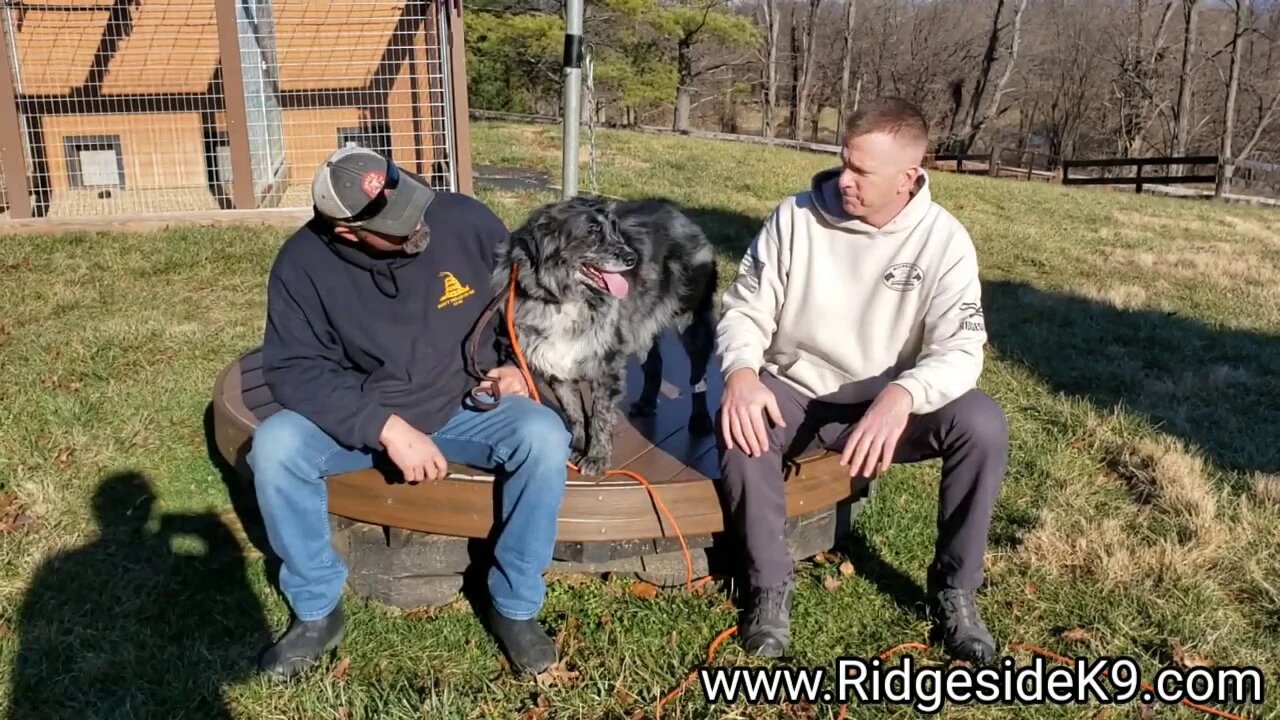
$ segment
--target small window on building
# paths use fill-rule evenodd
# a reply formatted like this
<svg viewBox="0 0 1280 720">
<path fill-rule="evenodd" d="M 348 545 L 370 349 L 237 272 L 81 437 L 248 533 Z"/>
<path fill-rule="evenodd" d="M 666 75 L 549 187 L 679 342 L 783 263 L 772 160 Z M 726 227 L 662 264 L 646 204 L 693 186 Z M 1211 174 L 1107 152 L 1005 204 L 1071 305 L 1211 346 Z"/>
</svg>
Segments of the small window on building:
<svg viewBox="0 0 1280 720">
<path fill-rule="evenodd" d="M 362 147 L 378 153 L 388 160 L 392 161 L 390 128 L 387 122 L 378 122 L 356 127 L 341 127 L 337 128 L 338 142 L 338 147 L 355 146 Z"/>
<path fill-rule="evenodd" d="M 118 135 L 98 135 L 96 136 L 68 136 L 64 138 L 64 147 L 66 152 L 69 183 L 71 187 L 80 188 L 111 187 L 125 187 L 126 184 L 120 138 Z"/>
</svg>

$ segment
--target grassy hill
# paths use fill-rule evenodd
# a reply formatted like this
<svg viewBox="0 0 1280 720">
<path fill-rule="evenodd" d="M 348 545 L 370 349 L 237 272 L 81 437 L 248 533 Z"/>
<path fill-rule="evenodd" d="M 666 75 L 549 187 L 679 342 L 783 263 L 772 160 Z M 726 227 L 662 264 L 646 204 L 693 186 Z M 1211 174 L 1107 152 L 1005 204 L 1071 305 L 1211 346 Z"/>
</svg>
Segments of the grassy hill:
<svg viewBox="0 0 1280 720">
<path fill-rule="evenodd" d="M 569 672 L 546 687 L 504 675 L 495 650 L 464 602 L 432 613 L 401 614 L 373 604 L 350 603 L 350 639 L 333 665 L 283 689 L 250 677 L 257 650 L 286 622 L 286 607 L 268 586 L 265 564 L 241 536 L 224 485 L 207 457 L 201 419 L 215 373 L 237 352 L 261 340 L 265 273 L 286 231 L 266 228 L 172 230 L 154 234 L 5 238 L 0 244 L 0 340 L 6 374 L 0 395 L 0 702 L 34 717 L 495 718 L 653 717 L 653 704 L 704 658 L 709 641 L 736 618 L 720 595 L 636 597 L 626 583 L 552 579 L 546 617 L 559 635 Z M 981 385 L 1006 407 L 1012 431 L 1010 468 L 995 517 L 982 608 L 999 641 L 1033 643 L 1067 656 L 1132 656 L 1148 679 L 1164 664 L 1260 667 L 1273 684 L 1280 662 L 1280 211 L 937 173 L 934 195 L 969 227 L 979 250 L 991 347 Z M 833 668 L 837 656 L 868 657 L 900 642 L 924 640 L 927 626 L 916 604 L 932 547 L 938 463 L 893 468 L 839 554 L 801 567 L 793 664 Z M 835 158 L 761 147 L 605 131 L 596 136 L 599 190 L 626 197 L 664 196 L 682 203 L 717 242 L 730 269 L 772 206 Z M 560 175 L 556 127 L 477 123 L 473 132 L 477 164 L 522 166 Z M 830 718 L 834 707 L 709 706 L 694 684 L 663 710 L 663 717 Z M 1136 706 L 1046 706 L 947 708 L 948 718 L 1149 718 Z M 480 192 L 512 227 L 547 194 Z M 1280 715 L 1274 691 L 1263 705 L 1235 709 L 1254 718 Z M 905 715 L 901 706 L 854 707 L 856 718 Z M 715 662 L 756 666 L 729 641 Z M 1155 717 L 1208 717 L 1187 708 L 1155 707 Z"/>
</svg>

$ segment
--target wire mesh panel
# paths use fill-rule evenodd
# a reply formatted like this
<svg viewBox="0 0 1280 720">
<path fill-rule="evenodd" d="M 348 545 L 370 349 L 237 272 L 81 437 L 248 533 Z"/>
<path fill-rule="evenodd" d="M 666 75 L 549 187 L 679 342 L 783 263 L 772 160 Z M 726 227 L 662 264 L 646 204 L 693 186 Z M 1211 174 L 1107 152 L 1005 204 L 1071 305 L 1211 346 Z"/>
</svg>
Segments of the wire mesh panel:
<svg viewBox="0 0 1280 720">
<path fill-rule="evenodd" d="M 276 49 L 282 112 L 279 120 L 288 164 L 295 177 L 281 204 L 291 207 L 309 206 L 309 182 L 318 164 L 335 149 L 352 143 L 382 153 L 403 168 L 426 178 L 434 187 L 451 189 L 455 186 L 445 122 L 449 112 L 446 57 L 447 31 L 442 26 L 438 5 L 420 1 L 396 3 L 374 0 L 360 0 L 333 3 L 322 0 L 275 0 Z M 249 122 L 251 137 L 273 133 L 252 115 Z M 242 38 L 242 47 L 258 42 L 260 38 Z"/>
<path fill-rule="evenodd" d="M 310 207 L 309 183 L 320 161 L 337 147 L 353 143 L 376 150 L 440 188 L 458 189 L 453 146 L 448 8 L 424 0 L 82 0 L 5 0 L 0 16 L 6 62 L 13 84 L 14 108 L 0 107 L 0 122 L 16 117 L 34 217 L 68 217 L 256 207 Z M 17 186 L 11 177 L 0 181 L 8 196 Z M 236 176 L 237 168 L 249 175 L 248 190 Z"/>
<path fill-rule="evenodd" d="M 72 216 L 179 209 L 192 210 L 218 207 L 208 185 L 206 156 L 216 147 L 219 105 L 210 88 L 218 62 L 218 43 L 212 3 L 192 3 L 181 0 L 149 0 L 144 7 L 138 1 L 60 0 L 56 3 L 6 2 L 2 18 L 25 150 L 33 215 Z"/>
</svg>

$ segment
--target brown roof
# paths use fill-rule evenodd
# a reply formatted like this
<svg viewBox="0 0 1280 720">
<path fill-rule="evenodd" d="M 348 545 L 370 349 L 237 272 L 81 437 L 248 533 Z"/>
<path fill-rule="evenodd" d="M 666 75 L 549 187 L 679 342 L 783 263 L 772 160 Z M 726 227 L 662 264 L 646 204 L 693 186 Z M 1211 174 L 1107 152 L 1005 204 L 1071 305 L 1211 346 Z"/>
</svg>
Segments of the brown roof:
<svg viewBox="0 0 1280 720">
<path fill-rule="evenodd" d="M 216 72 L 219 50 L 213 0 L 150 0 L 133 7 L 127 24 L 114 22 L 108 30 L 112 0 L 60 0 L 57 9 L 21 9 L 17 37 L 21 90 L 25 94 L 64 94 L 88 82 L 97 55 L 117 43 L 101 82 L 103 95 L 203 92 Z M 274 7 L 280 79 L 283 90 L 348 89 L 366 87 L 393 35 L 403 8 L 400 3 L 368 2 L 332 5 L 324 0 L 277 0 Z"/>
</svg>

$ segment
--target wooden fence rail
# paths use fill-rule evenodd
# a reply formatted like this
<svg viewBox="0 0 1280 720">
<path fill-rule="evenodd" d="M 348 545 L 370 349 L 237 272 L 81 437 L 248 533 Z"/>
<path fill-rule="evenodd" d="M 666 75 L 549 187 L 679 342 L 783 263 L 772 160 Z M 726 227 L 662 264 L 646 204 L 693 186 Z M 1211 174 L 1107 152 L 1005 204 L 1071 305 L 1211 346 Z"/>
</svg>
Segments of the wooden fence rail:
<svg viewBox="0 0 1280 720">
<path fill-rule="evenodd" d="M 1218 177 L 1219 156 L 1213 155 L 1198 156 L 1129 158 L 1114 158 L 1090 160 L 1064 160 L 1062 185 L 1134 185 L 1136 193 L 1142 193 L 1144 183 L 1172 185 L 1177 184 L 1192 184 L 1215 183 Z M 1209 174 L 1182 173 L 1174 175 L 1143 175 L 1143 169 L 1149 167 L 1192 167 L 1211 164 L 1216 170 Z M 1072 176 L 1071 171 L 1086 168 L 1112 168 L 1116 167 L 1135 167 L 1134 175 L 1127 176 Z"/>
</svg>

